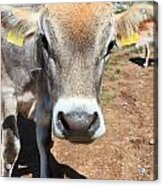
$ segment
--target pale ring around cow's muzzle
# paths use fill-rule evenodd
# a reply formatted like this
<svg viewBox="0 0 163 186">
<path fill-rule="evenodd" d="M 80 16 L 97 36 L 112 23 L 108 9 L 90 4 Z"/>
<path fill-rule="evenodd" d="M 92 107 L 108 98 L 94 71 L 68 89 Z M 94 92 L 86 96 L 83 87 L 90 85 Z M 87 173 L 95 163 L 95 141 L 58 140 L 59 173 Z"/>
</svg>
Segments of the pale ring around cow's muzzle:
<svg viewBox="0 0 163 186">
<path fill-rule="evenodd" d="M 54 106 L 53 111 L 52 124 L 52 128 L 53 134 L 59 138 L 64 138 L 70 141 L 75 142 L 90 142 L 98 138 L 104 134 L 106 130 L 105 128 L 103 116 L 100 108 L 95 99 L 72 98 L 60 98 L 56 104 Z"/>
</svg>

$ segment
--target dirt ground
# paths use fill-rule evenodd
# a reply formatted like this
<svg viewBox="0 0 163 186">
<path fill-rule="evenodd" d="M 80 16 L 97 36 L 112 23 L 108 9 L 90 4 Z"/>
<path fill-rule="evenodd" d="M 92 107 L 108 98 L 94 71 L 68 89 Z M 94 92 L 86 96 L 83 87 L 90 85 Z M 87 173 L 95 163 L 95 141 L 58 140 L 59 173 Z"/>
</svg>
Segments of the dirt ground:
<svg viewBox="0 0 163 186">
<path fill-rule="evenodd" d="M 110 179 L 143 180 L 152 180 L 156 178 L 156 155 L 153 150 L 157 148 L 157 138 L 154 127 L 157 126 L 154 113 L 156 104 L 154 104 L 154 94 L 155 86 L 154 69 L 157 67 L 151 66 L 145 69 L 138 65 L 129 61 L 129 57 L 137 57 L 143 55 L 134 52 L 126 53 L 118 52 L 111 57 L 107 66 L 106 67 L 103 79 L 102 92 L 101 96 L 103 112 L 104 114 L 107 131 L 105 135 L 91 144 L 73 144 L 65 140 L 56 139 L 52 151 L 58 161 L 69 166 L 81 174 L 90 179 Z"/>
</svg>

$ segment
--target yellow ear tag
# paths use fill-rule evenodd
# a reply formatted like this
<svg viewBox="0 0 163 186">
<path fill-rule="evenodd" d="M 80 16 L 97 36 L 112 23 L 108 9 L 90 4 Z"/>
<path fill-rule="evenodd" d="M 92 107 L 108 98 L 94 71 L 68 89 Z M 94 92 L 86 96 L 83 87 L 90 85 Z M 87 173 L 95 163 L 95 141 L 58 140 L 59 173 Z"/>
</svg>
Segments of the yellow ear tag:
<svg viewBox="0 0 163 186">
<path fill-rule="evenodd" d="M 15 30 L 11 30 L 8 32 L 7 39 L 8 42 L 18 46 L 21 47 L 23 46 L 25 38 L 22 33 L 21 35 L 20 33 L 18 34 L 15 32 L 13 31 Z"/>
<path fill-rule="evenodd" d="M 125 37 L 120 40 L 122 46 L 123 46 L 131 45 L 137 43 L 140 39 L 140 35 L 138 33 L 134 32 L 130 37 Z"/>
</svg>

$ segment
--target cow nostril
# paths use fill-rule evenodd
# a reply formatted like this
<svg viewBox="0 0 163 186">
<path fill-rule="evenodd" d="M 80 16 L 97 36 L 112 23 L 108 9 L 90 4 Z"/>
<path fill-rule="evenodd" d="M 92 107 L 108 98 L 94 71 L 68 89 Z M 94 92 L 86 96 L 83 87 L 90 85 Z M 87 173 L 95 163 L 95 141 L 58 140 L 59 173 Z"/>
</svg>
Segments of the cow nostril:
<svg viewBox="0 0 163 186">
<path fill-rule="evenodd" d="M 93 118 L 92 116 L 92 121 L 91 121 L 89 126 L 88 129 L 89 129 L 95 124 L 97 119 L 98 119 L 98 113 L 96 112 L 94 112 L 93 116 L 92 114 Z"/>
<path fill-rule="evenodd" d="M 58 121 L 61 121 L 62 124 L 65 129 L 69 130 L 70 129 L 69 125 L 66 120 L 64 116 L 64 113 L 63 112 L 59 112 L 58 115 Z"/>
</svg>

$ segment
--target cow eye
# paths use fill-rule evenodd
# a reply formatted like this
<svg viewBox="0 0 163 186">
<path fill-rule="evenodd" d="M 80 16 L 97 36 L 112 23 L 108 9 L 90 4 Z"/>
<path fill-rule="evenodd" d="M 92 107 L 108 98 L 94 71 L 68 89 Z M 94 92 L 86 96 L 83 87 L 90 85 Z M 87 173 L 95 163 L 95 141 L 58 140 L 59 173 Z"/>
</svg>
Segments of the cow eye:
<svg viewBox="0 0 163 186">
<path fill-rule="evenodd" d="M 54 58 L 54 55 L 51 49 L 50 48 L 48 41 L 49 40 L 47 40 L 45 35 L 42 35 L 42 43 L 44 51 L 46 51 L 48 57 L 53 58 Z"/>
<path fill-rule="evenodd" d="M 105 57 L 109 55 L 110 53 L 111 55 L 112 49 L 113 49 L 115 44 L 115 40 L 114 40 L 110 42 L 107 48 L 107 50 L 104 56 Z"/>
<path fill-rule="evenodd" d="M 45 35 L 42 35 L 42 41 L 44 49 L 48 52 L 49 52 L 49 45 Z"/>
</svg>

